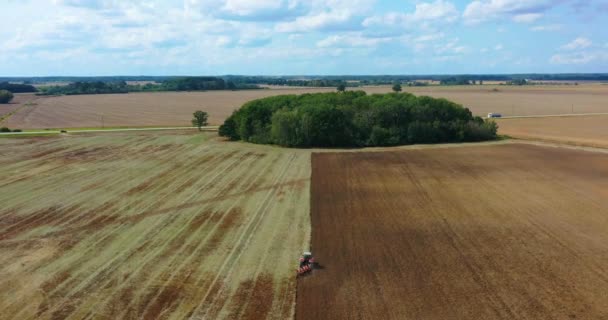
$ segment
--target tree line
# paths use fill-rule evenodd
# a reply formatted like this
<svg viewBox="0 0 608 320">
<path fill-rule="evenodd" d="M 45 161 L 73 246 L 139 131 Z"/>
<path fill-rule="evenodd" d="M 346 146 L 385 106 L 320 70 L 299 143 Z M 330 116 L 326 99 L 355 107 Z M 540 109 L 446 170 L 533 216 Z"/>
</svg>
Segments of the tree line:
<svg viewBox="0 0 608 320">
<path fill-rule="evenodd" d="M 13 93 L 24 93 L 37 92 L 37 90 L 34 86 L 27 84 L 18 84 L 6 82 L 0 82 L 0 90 L 4 90 L 9 91 Z"/>
<path fill-rule="evenodd" d="M 69 95 L 92 94 L 116 94 L 134 92 L 182 91 L 192 91 L 225 90 L 250 89 L 250 86 L 239 86 L 230 81 L 225 81 L 224 79 L 215 77 L 183 77 L 179 78 L 171 78 L 159 83 L 136 84 L 131 85 L 124 81 L 102 82 L 104 81 L 84 82 L 75 82 L 68 85 L 43 87 L 41 89 L 41 95 Z"/>
<path fill-rule="evenodd" d="M 248 102 L 230 116 L 219 129 L 219 134 L 230 139 L 262 144 L 272 144 L 289 147 L 352 147 L 385 146 L 425 143 L 480 141 L 497 139 L 497 126 L 495 122 L 486 122 L 482 118 L 473 116 L 470 110 L 448 100 L 402 93 L 377 94 L 369 95 L 362 91 L 347 91 L 345 92 L 274 96 Z"/>
</svg>

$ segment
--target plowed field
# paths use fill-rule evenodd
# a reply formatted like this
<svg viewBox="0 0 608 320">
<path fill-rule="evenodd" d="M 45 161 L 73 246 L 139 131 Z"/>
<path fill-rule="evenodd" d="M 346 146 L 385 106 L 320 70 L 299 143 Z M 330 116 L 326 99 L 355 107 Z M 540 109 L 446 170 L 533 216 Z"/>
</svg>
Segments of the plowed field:
<svg viewBox="0 0 608 320">
<path fill-rule="evenodd" d="M 322 268 L 298 282 L 297 319 L 607 319 L 608 312 L 608 154 L 511 143 L 506 145 L 364 153 L 319 153 L 313 155 L 311 208 L 312 216 L 312 248 Z"/>
<path fill-rule="evenodd" d="M 209 135 L 196 135 L 164 132 L 160 134 L 130 132 L 126 134 L 83 135 L 48 138 L 0 139 L 0 315 L 0 319 L 264 319 L 285 319 L 293 316 L 295 299 L 294 264 L 302 251 L 308 248 L 310 227 L 309 206 L 310 152 L 219 142 Z"/>
</svg>

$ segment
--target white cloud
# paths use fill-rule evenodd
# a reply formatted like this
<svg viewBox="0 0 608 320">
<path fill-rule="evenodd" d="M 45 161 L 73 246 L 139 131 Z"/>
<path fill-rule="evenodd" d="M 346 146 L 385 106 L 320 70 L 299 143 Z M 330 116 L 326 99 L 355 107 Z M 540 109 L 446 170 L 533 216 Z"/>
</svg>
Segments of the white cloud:
<svg viewBox="0 0 608 320">
<path fill-rule="evenodd" d="M 206 15 L 214 16 L 223 19 L 244 21 L 253 20 L 276 21 L 288 19 L 304 15 L 310 11 L 311 6 L 309 1 L 299 0 L 257 0 L 253 1 L 249 0 L 186 0 L 185 5 L 188 10 L 197 10 Z"/>
<path fill-rule="evenodd" d="M 580 37 L 561 47 L 562 50 L 573 50 L 584 49 L 589 47 L 592 45 L 592 41 L 588 39 L 583 37 Z"/>
<path fill-rule="evenodd" d="M 503 49 L 504 48 L 502 44 L 499 44 L 495 46 L 494 49 L 495 51 L 499 51 Z"/>
<path fill-rule="evenodd" d="M 459 13 L 455 6 L 450 2 L 442 0 L 438 0 L 434 2 L 416 4 L 415 11 L 412 13 L 390 12 L 383 15 L 372 16 L 366 19 L 363 23 L 364 26 L 368 27 L 376 25 L 400 26 L 411 27 L 415 24 L 448 23 L 453 23 L 458 19 Z"/>
<path fill-rule="evenodd" d="M 527 14 L 522 14 L 516 15 L 512 18 L 514 22 L 523 23 L 531 23 L 536 21 L 541 18 L 544 14 L 536 13 L 525 13 Z"/>
<path fill-rule="evenodd" d="M 553 24 L 551 25 L 540 25 L 532 27 L 531 30 L 534 31 L 538 32 L 541 31 L 557 31 L 562 29 L 562 25 L 557 24 Z"/>
<path fill-rule="evenodd" d="M 561 4 L 563 1 L 533 0 L 473 0 L 464 10 L 463 17 L 467 23 L 472 24 L 478 23 L 497 18 L 511 17 L 516 22 L 523 22 L 527 23 L 535 21 L 541 17 L 542 13 L 554 6 Z"/>
<path fill-rule="evenodd" d="M 361 23 L 368 12 L 373 9 L 374 0 L 312 0 L 310 7 L 311 9 L 308 14 L 299 16 L 292 20 L 279 23 L 275 25 L 275 30 L 279 32 L 292 33 L 297 33 L 319 31 L 349 31 L 362 29 Z"/>
<path fill-rule="evenodd" d="M 317 46 L 322 48 L 333 47 L 375 47 L 380 44 L 388 42 L 392 40 L 392 38 L 370 38 L 364 37 L 359 34 L 355 34 L 351 35 L 338 35 L 330 36 L 318 42 L 317 41 Z"/>
<path fill-rule="evenodd" d="M 586 64 L 597 61 L 608 61 L 608 53 L 604 52 L 577 52 L 579 53 L 556 54 L 551 57 L 550 62 L 554 64 L 579 65 Z"/>
</svg>

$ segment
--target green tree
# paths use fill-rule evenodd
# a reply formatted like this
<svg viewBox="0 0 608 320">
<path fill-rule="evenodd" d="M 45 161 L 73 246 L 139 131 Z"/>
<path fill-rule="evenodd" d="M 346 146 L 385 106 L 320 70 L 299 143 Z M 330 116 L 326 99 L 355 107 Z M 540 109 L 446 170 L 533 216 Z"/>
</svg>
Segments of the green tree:
<svg viewBox="0 0 608 320">
<path fill-rule="evenodd" d="M 10 102 L 13 98 L 14 97 L 12 93 L 9 91 L 4 90 L 0 90 L 0 104 L 6 104 Z"/>
<path fill-rule="evenodd" d="M 207 125 L 208 114 L 205 112 L 199 110 L 195 112 L 194 111 L 192 122 L 193 126 L 198 127 L 198 128 L 200 132 L 202 127 Z"/>
<path fill-rule="evenodd" d="M 344 92 L 346 90 L 346 86 L 343 84 L 339 84 L 337 87 L 337 91 L 340 92 Z"/>
<path fill-rule="evenodd" d="M 395 92 L 400 92 L 402 91 L 402 87 L 401 84 L 397 83 L 393 85 L 392 90 Z"/>
</svg>

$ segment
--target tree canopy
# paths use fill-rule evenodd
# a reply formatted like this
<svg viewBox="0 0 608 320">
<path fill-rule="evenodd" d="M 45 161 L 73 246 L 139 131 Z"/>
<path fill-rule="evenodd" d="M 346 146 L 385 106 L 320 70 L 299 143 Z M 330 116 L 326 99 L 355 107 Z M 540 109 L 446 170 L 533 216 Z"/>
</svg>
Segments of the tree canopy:
<svg viewBox="0 0 608 320">
<path fill-rule="evenodd" d="M 0 82 L 0 90 L 4 90 L 9 91 L 13 93 L 20 93 L 37 92 L 37 90 L 34 86 L 27 84 L 17 84 L 6 82 Z"/>
<path fill-rule="evenodd" d="M 10 102 L 13 98 L 14 96 L 10 91 L 4 90 L 0 90 L 0 104 L 6 104 Z"/>
<path fill-rule="evenodd" d="M 273 144 L 290 147 L 350 147 L 383 146 L 424 143 L 477 141 L 496 139 L 497 125 L 493 122 L 486 122 L 479 117 L 474 117 L 468 109 L 447 100 L 428 97 L 419 97 L 406 93 L 396 93 L 368 95 L 362 91 L 347 91 L 345 92 L 274 96 L 248 102 L 230 116 L 220 128 L 220 135 L 231 139 L 263 144 Z"/>
<path fill-rule="evenodd" d="M 208 122 L 208 115 L 207 113 L 200 110 L 193 112 L 193 117 L 192 122 L 193 126 L 197 127 L 200 131 L 203 126 L 207 126 Z"/>
</svg>

